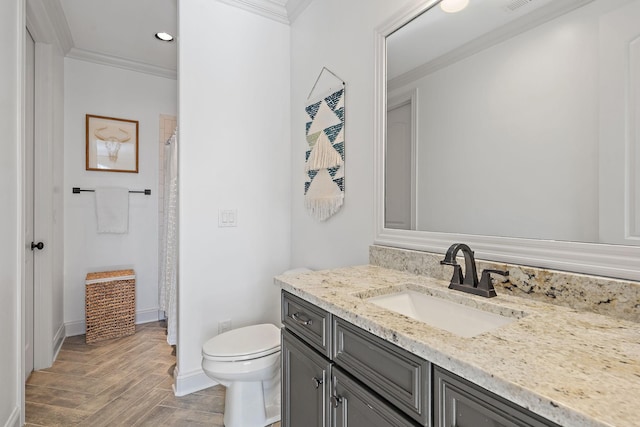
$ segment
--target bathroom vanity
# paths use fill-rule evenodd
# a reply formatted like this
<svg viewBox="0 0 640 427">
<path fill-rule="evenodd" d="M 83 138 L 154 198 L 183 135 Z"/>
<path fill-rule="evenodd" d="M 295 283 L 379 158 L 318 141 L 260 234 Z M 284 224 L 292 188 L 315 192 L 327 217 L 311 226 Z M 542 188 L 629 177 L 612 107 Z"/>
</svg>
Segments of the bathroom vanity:
<svg viewBox="0 0 640 427">
<path fill-rule="evenodd" d="M 447 289 L 447 281 L 369 265 L 275 278 L 282 289 L 282 345 L 283 381 L 282 422 L 283 426 L 512 426 L 631 426 L 640 418 L 640 336 L 637 323 L 507 295 L 488 299 Z M 372 303 L 370 298 L 409 289 L 483 310 L 516 317 L 515 321 L 471 337 L 461 336 Z"/>
<path fill-rule="evenodd" d="M 282 332 L 283 386 L 282 426 L 415 426 L 472 426 L 513 425 L 539 427 L 556 425 L 427 361 L 283 290 L 282 297 L 282 320 L 285 326 Z M 437 422 L 432 424 L 432 415 Z"/>
</svg>

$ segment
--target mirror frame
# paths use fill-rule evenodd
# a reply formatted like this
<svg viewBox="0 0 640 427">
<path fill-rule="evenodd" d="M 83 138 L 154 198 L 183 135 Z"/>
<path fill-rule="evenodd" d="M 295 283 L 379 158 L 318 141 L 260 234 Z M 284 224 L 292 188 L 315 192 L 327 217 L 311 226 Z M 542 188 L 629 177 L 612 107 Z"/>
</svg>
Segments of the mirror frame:
<svg viewBox="0 0 640 427">
<path fill-rule="evenodd" d="M 441 0 L 417 0 L 408 5 L 375 29 L 374 114 L 374 244 L 444 254 L 451 243 L 462 242 L 470 245 L 479 259 L 608 277 L 621 279 L 640 280 L 640 246 L 617 245 L 490 236 L 408 230 L 389 229 L 384 227 L 385 192 L 384 187 L 387 94 L 386 75 L 386 37 L 409 22 L 418 15 L 437 5 Z"/>
</svg>

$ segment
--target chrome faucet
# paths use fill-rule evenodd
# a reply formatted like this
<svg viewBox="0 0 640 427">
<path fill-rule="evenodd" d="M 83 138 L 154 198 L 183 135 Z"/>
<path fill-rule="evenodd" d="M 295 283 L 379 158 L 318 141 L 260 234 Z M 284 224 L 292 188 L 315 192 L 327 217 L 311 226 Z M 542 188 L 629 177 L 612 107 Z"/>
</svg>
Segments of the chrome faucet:
<svg viewBox="0 0 640 427">
<path fill-rule="evenodd" d="M 495 270 L 487 269 L 483 270 L 480 281 L 478 281 L 477 271 L 475 262 L 474 253 L 467 244 L 457 243 L 450 246 L 446 253 L 444 260 L 440 261 L 440 264 L 454 267 L 453 275 L 450 284 L 448 288 L 486 297 L 494 297 L 497 295 L 490 277 L 491 273 L 499 274 L 505 276 L 509 275 L 508 271 Z M 457 264 L 456 257 L 459 251 L 462 251 L 465 261 L 465 272 L 463 276 L 461 265 Z"/>
</svg>

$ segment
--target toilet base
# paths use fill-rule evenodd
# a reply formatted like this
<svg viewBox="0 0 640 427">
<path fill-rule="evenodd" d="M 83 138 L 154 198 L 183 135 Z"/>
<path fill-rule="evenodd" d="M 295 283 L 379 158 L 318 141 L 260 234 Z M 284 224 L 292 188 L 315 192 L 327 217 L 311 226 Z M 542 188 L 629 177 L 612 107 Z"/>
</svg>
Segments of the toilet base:
<svg viewBox="0 0 640 427">
<path fill-rule="evenodd" d="M 281 418 L 280 410 L 279 387 L 265 387 L 262 381 L 256 382 L 233 382 L 226 388 L 224 419 L 224 423 L 225 427 L 264 427 L 280 420 Z M 278 394 L 277 398 L 274 393 Z"/>
</svg>

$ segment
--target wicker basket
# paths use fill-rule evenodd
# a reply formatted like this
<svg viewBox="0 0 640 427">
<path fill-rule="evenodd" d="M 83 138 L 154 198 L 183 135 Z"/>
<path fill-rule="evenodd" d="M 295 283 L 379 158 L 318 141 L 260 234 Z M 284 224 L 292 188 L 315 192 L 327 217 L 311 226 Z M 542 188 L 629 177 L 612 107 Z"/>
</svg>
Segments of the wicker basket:
<svg viewBox="0 0 640 427">
<path fill-rule="evenodd" d="M 120 270 L 115 271 L 91 273 L 87 274 L 85 290 L 86 326 L 86 342 L 89 343 L 97 341 L 131 335 L 135 333 L 135 270 Z"/>
</svg>

